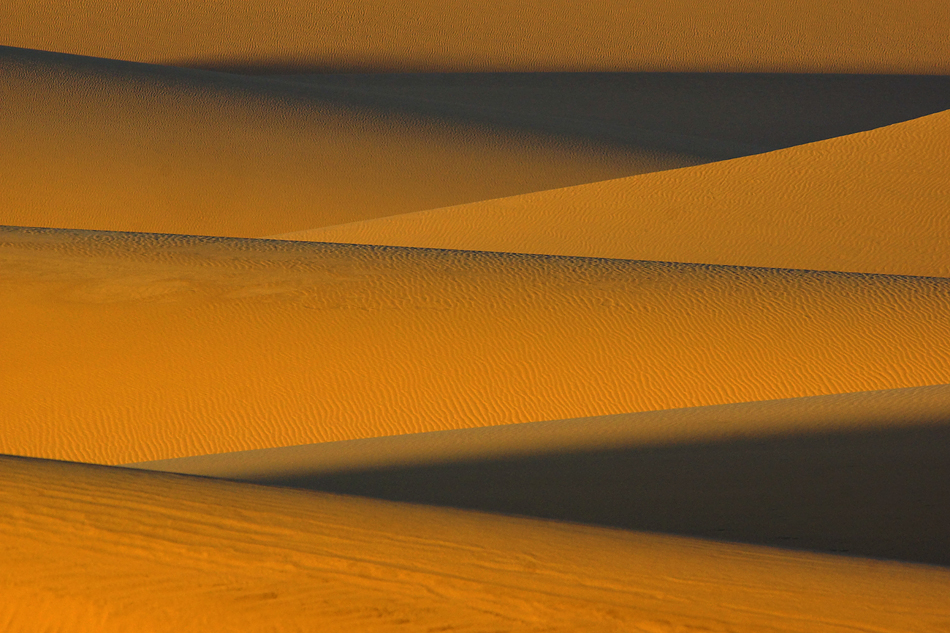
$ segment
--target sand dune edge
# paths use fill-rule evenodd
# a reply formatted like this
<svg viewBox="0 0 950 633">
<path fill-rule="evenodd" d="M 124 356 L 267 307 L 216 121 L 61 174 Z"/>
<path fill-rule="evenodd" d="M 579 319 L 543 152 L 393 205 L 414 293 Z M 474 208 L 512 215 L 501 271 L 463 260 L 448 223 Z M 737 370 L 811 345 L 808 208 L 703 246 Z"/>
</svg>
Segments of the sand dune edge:
<svg viewBox="0 0 950 633">
<path fill-rule="evenodd" d="M 323 630 L 389 631 L 404 628 L 435 628 L 465 622 L 477 627 L 524 631 L 542 630 L 665 631 L 687 626 L 715 631 L 842 632 L 869 627 L 890 633 L 938 633 L 949 618 L 947 569 L 745 547 L 288 490 L 160 473 L 0 456 L 0 499 L 10 519 L 0 523 L 7 549 L 0 579 L 6 599 L 0 605 L 0 621 L 10 627 L 43 626 L 102 632 L 135 629 L 157 631 L 272 630 L 276 617 L 284 630 L 307 630 L 318 620 Z M 161 589 L 162 611 L 155 612 L 156 587 Z"/>
</svg>

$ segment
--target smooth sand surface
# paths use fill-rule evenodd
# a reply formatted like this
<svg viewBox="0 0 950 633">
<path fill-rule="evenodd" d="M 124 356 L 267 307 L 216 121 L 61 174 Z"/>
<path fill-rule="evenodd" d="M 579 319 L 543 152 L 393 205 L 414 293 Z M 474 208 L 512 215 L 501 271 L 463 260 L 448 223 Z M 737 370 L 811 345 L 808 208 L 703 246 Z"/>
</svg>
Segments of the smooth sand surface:
<svg viewBox="0 0 950 633">
<path fill-rule="evenodd" d="M 108 467 L 6 457 L 0 458 L 0 499 L 6 519 L 0 523 L 5 557 L 0 569 L 0 626 L 13 631 L 300 631 L 485 630 L 526 631 L 748 631 L 938 633 L 950 620 L 950 571 L 936 567 L 809 554 L 440 509 Z"/>
<path fill-rule="evenodd" d="M 950 383 L 950 281 L 936 279 L 302 243 L 6 228 L 0 249 L 0 331 L 4 331 L 0 377 L 11 396 L 3 400 L 1 452 L 111 464 L 396 434 L 760 400 Z"/>
<path fill-rule="evenodd" d="M 665 152 L 663 138 L 600 141 L 573 127 L 563 131 L 556 121 L 535 132 L 505 120 L 474 120 L 435 104 L 420 108 L 415 102 L 356 92 L 345 87 L 295 84 L 221 74 L 0 47 L 0 99 L 3 115 L 0 138 L 0 224 L 49 227 L 255 237 L 583 183 L 709 161 L 683 147 Z"/>
<path fill-rule="evenodd" d="M 950 277 L 950 110 L 879 129 L 768 153 L 695 167 L 525 195 L 279 236 L 299 240 L 652 260 L 909 275 Z"/>
<path fill-rule="evenodd" d="M 948 565 L 950 553 L 944 534 L 950 518 L 950 465 L 946 457 L 950 441 L 950 385 L 777 400 L 435 432 L 190 457 L 130 465 L 139 468 L 447 506 L 462 507 L 657 532 Z"/>
<path fill-rule="evenodd" d="M 613 0 L 585 3 L 568 0 L 454 0 L 446 2 L 391 0 L 289 0 L 264 5 L 260 0 L 170 0 L 166 2 L 118 3 L 111 0 L 78 0 L 66 3 L 49 0 L 6 0 L 0 8 L 0 41 L 8 45 L 145 62 L 183 64 L 261 71 L 310 68 L 408 71 L 431 70 L 611 70 L 761 72 L 874 72 L 920 74 L 950 73 L 950 53 L 945 42 L 950 23 L 950 6 L 943 0 L 920 0 L 910 3 L 893 0 L 852 1 L 736 0 L 724 4 L 693 0 L 645 1 Z"/>
<path fill-rule="evenodd" d="M 626 72 L 608 73 L 533 72 L 529 73 L 375 73 L 269 75 L 272 80 L 338 87 L 383 98 L 398 98 L 426 112 L 435 108 L 469 118 L 561 134 L 572 133 L 638 147 L 654 141 L 658 148 L 723 159 L 784 148 L 877 128 L 950 109 L 950 75 L 905 75 L 669 72 L 665 73 Z"/>
</svg>

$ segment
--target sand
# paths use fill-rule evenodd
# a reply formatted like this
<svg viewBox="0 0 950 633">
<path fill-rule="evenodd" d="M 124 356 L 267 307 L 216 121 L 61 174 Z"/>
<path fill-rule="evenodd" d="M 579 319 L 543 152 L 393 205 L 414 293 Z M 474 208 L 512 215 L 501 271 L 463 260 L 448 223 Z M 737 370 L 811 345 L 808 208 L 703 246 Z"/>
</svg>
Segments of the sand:
<svg viewBox="0 0 950 633">
<path fill-rule="evenodd" d="M 0 47 L 0 99 L 5 123 L 0 129 L 0 224 L 45 227 L 255 237 L 571 185 L 709 161 L 686 151 L 662 150 L 663 138 L 649 145 L 607 143 L 560 130 L 557 124 L 537 132 L 500 121 L 472 121 L 438 107 L 419 108 L 398 98 L 382 98 L 341 88 L 273 82 L 237 76 Z"/>
<path fill-rule="evenodd" d="M 783 398 L 950 383 L 950 287 L 948 280 L 356 246 L 9 228 L 1 232 L 0 329 L 5 332 L 0 378 L 13 396 L 3 401 L 0 452 L 111 464 L 407 433 Z"/>
<path fill-rule="evenodd" d="M 6 519 L 0 523 L 5 552 L 0 572 L 0 623 L 10 630 L 130 631 L 262 631 L 351 630 L 372 631 L 421 630 L 598 631 L 869 631 L 937 633 L 950 621 L 950 572 L 943 568 L 811 554 L 424 507 L 106 467 L 6 457 L 0 458 L 0 498 Z"/>
<path fill-rule="evenodd" d="M 937 633 L 950 630 L 950 205 L 950 4 L 942 0 L 651 2 L 323 0 L 171 0 L 164 2 L 4 0 L 0 13 L 0 631 L 54 631 L 520 631 Z"/>
<path fill-rule="evenodd" d="M 888 274 L 950 277 L 950 111 L 873 130 L 754 156 L 678 170 L 621 179 L 285 235 L 286 239 L 668 261 Z"/>
<path fill-rule="evenodd" d="M 492 72 L 488 73 L 377 73 L 265 75 L 271 80 L 338 87 L 387 99 L 397 98 L 427 111 L 437 108 L 461 117 L 562 134 L 569 133 L 637 147 L 653 144 L 657 147 L 720 160 L 794 146 L 877 128 L 950 109 L 950 75 L 912 75 L 663 72 L 583 72 Z"/>
<path fill-rule="evenodd" d="M 184 0 L 117 4 L 109 0 L 80 0 L 67 3 L 27 0 L 7 0 L 0 9 L 0 41 L 7 45 L 146 62 L 261 71 L 313 70 L 468 71 L 505 70 L 596 70 L 941 74 L 950 70 L 950 55 L 946 46 L 950 9 L 944 0 L 921 0 L 911 3 L 892 0 L 810 2 L 742 0 L 713 4 L 696 0 L 657 2 L 614 0 L 586 3 L 558 0 L 415 2 L 400 0 L 323 0 L 317 4 L 304 0 L 290 0 L 264 5 L 258 0 Z"/>
<path fill-rule="evenodd" d="M 950 437 L 950 385 L 701 407 L 443 431 L 180 458 L 131 465 L 138 468 L 453 507 L 460 507 L 670 534 L 943 565 L 950 565 L 950 549 L 942 535 L 950 517 L 950 466 L 945 456 Z"/>
</svg>

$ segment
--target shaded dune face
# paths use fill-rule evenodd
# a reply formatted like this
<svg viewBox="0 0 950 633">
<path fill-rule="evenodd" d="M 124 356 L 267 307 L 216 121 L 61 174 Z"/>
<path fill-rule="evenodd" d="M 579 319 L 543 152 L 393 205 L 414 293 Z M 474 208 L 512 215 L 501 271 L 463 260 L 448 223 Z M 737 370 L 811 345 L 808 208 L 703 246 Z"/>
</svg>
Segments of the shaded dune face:
<svg viewBox="0 0 950 633">
<path fill-rule="evenodd" d="M 950 112 L 943 112 L 878 129 L 754 156 L 683 169 L 561 189 L 280 236 L 288 239 L 637 259 L 924 276 L 950 277 Z"/>
<path fill-rule="evenodd" d="M 145 0 L 0 0 L 0 632 L 479 631 L 662 633 L 946 633 L 950 628 L 950 31 L 950 2 L 884 0 L 595 0 Z"/>
<path fill-rule="evenodd" d="M 835 72 L 933 74 L 950 72 L 950 60 L 945 45 L 950 9 L 943 0 L 921 0 L 910 4 L 879 0 L 857 4 L 844 0 L 821 2 L 737 0 L 724 5 L 688 0 L 661 2 L 610 0 L 583 4 L 569 0 L 525 0 L 521 2 L 461 0 L 441 3 L 409 3 L 399 0 L 322 1 L 292 0 L 262 6 L 258 0 L 187 0 L 129 5 L 100 0 L 69 2 L 9 0 L 0 9 L 0 40 L 9 45 L 137 61 L 259 71 L 272 69 L 415 72 L 420 71 L 554 70 L 601 71 Z"/>
<path fill-rule="evenodd" d="M 271 74 L 269 79 L 325 86 L 337 86 L 382 97 L 400 97 L 419 107 L 452 109 L 462 115 L 492 121 L 507 121 L 538 130 L 564 133 L 569 126 L 578 133 L 638 146 L 653 139 L 663 147 L 720 159 L 774 150 L 860 132 L 950 109 L 950 76 L 927 75 L 791 74 L 674 72 L 670 73 L 601 73 L 521 73 Z"/>
<path fill-rule="evenodd" d="M 933 384 L 950 383 L 950 324 L 947 280 L 373 247 L 143 235 L 4 229 L 1 327 L 7 333 L 2 379 L 14 396 L 3 402 L 2 451 L 27 455 L 115 463 L 445 429 Z"/>
<path fill-rule="evenodd" d="M 140 468 L 437 505 L 459 507 L 656 532 L 686 534 L 712 539 L 948 565 L 950 554 L 942 532 L 950 517 L 950 471 L 945 450 L 950 441 L 950 386 L 926 387 L 701 407 L 578 419 L 465 429 L 182 458 L 132 465 Z"/>
<path fill-rule="evenodd" d="M 0 47 L 0 89 L 5 121 L 0 131 L 0 224 L 70 228 L 255 237 L 539 190 L 709 161 L 686 152 L 608 142 L 580 136 L 518 129 L 504 122 L 473 122 L 435 107 L 422 112 L 398 99 L 385 99 L 337 87 L 281 83 L 228 75 Z"/>
<path fill-rule="evenodd" d="M 0 460 L 0 502 L 5 512 L 0 531 L 6 549 L 0 579 L 4 588 L 0 619 L 10 630 L 130 631 L 258 631 L 319 629 L 374 631 L 453 629 L 540 631 L 665 631 L 674 630 L 828 632 L 863 630 L 938 633 L 950 616 L 946 598 L 950 572 L 936 567 L 867 561 L 473 513 L 123 469 L 3 456 Z M 729 591 L 729 608 L 723 608 L 723 591 Z"/>
</svg>

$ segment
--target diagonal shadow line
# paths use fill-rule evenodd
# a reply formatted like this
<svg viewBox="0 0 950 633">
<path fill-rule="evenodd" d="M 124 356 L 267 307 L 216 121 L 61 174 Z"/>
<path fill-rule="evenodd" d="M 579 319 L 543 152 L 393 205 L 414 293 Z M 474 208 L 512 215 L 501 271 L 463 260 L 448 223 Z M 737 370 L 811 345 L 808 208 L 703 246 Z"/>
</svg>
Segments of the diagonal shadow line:
<svg viewBox="0 0 950 633">
<path fill-rule="evenodd" d="M 928 75 L 810 74 L 788 73 L 602 72 L 400 73 L 381 68 L 329 67 L 274 63 L 244 63 L 236 60 L 209 63 L 191 62 L 183 65 L 225 72 L 263 76 L 276 81 L 347 89 L 352 96 L 373 94 L 378 98 L 402 98 L 404 107 L 422 112 L 434 109 L 487 123 L 514 125 L 544 131 L 560 131 L 624 143 L 661 146 L 714 158 L 725 158 L 773 150 L 859 132 L 950 109 L 950 76 Z"/>
<path fill-rule="evenodd" d="M 945 565 L 950 563 L 950 385 L 845 394 L 435 432 L 181 458 L 127 465 L 133 467 L 392 500 L 796 549 Z"/>
<path fill-rule="evenodd" d="M 946 565 L 950 564 L 950 423 L 927 427 L 607 450 L 570 451 L 501 459 L 485 459 L 421 466 L 376 468 L 338 473 L 255 479 L 257 483 L 599 525 L 781 547 Z"/>
</svg>

